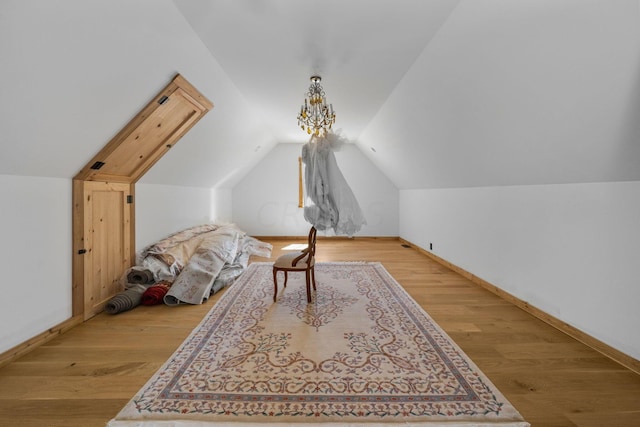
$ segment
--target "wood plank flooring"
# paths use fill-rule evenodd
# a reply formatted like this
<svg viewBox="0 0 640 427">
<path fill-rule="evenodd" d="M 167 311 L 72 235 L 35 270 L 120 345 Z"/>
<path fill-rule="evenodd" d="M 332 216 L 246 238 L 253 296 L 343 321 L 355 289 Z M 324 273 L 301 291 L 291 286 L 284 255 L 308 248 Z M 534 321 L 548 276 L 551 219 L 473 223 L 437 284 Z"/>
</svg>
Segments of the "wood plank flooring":
<svg viewBox="0 0 640 427">
<path fill-rule="evenodd" d="M 319 239 L 317 249 L 317 261 L 381 261 L 385 267 L 460 346 L 532 425 L 542 427 L 611 427 L 640 426 L 640 376 L 474 284 L 415 250 L 402 247 L 400 241 L 393 239 L 356 238 L 352 239 Z M 0 426 L 75 427 L 105 426 L 169 357 L 219 298 L 221 292 L 201 306 L 168 306 L 139 307 L 129 312 L 114 315 L 100 314 L 0 369 Z M 272 259 L 282 253 L 281 248 L 291 243 L 304 243 L 303 239 L 262 239 L 274 244 Z M 252 261 L 266 261 L 263 257 Z"/>
</svg>

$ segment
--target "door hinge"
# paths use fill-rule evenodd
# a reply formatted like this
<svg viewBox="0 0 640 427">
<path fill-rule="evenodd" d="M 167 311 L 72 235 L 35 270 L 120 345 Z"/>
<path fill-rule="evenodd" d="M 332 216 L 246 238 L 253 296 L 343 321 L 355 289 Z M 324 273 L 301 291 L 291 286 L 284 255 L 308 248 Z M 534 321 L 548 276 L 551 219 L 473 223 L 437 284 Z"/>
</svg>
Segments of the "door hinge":
<svg viewBox="0 0 640 427">
<path fill-rule="evenodd" d="M 127 204 L 132 204 L 133 202 L 133 196 L 131 195 L 127 195 L 127 196 L 126 200 Z"/>
<path fill-rule="evenodd" d="M 90 168 L 95 170 L 99 170 L 100 168 L 104 166 L 105 163 L 100 161 L 96 161 Z"/>
<path fill-rule="evenodd" d="M 169 100 L 169 97 L 167 96 L 162 96 L 158 101 L 159 104 L 161 105 L 165 103 Z"/>
</svg>

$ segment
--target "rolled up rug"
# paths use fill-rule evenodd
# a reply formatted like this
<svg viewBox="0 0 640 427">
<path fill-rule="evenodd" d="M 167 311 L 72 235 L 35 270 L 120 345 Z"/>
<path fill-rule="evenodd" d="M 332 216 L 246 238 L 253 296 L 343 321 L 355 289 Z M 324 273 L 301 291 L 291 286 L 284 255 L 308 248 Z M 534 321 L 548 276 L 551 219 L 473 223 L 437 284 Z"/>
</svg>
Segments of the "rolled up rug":
<svg viewBox="0 0 640 427">
<path fill-rule="evenodd" d="M 142 295 L 141 300 L 141 305 L 155 305 L 159 304 L 163 302 L 164 297 L 170 288 L 171 284 L 167 281 L 161 281 L 147 288 Z"/>
<path fill-rule="evenodd" d="M 127 279 L 128 283 L 141 284 L 153 284 L 155 281 L 154 277 L 153 272 L 147 269 L 138 268 L 133 268 L 129 269 L 131 270 L 127 273 Z"/>
<path fill-rule="evenodd" d="M 116 295 L 107 302 L 104 309 L 108 314 L 115 314 L 129 310 L 141 304 L 142 295 L 147 288 L 147 287 L 141 284 L 137 284 Z"/>
</svg>

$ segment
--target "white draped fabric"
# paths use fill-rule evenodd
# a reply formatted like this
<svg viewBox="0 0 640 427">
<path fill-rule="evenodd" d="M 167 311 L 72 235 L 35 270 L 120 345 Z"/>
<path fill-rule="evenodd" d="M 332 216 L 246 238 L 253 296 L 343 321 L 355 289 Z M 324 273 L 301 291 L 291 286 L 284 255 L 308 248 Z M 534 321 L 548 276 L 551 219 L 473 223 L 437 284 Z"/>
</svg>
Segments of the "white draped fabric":
<svg viewBox="0 0 640 427">
<path fill-rule="evenodd" d="M 333 133 L 321 137 L 312 136 L 311 140 L 302 147 L 302 159 L 305 165 L 305 178 L 306 200 L 304 211 L 304 218 L 318 230 L 324 230 L 333 229 L 336 235 L 344 234 L 351 236 L 358 232 L 366 222 L 358 202 L 338 166 L 334 153 L 344 142 L 343 138 Z"/>
</svg>

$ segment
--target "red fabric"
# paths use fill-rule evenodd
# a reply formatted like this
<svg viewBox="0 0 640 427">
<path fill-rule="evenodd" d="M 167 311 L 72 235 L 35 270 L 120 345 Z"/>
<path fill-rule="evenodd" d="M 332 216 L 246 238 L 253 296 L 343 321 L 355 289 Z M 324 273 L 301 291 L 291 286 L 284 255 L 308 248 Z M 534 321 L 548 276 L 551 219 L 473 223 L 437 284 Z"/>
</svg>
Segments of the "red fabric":
<svg viewBox="0 0 640 427">
<path fill-rule="evenodd" d="M 170 288 L 170 282 L 163 281 L 155 284 L 146 289 L 142 295 L 141 304 L 144 305 L 156 305 L 162 303 L 164 297 Z"/>
</svg>

